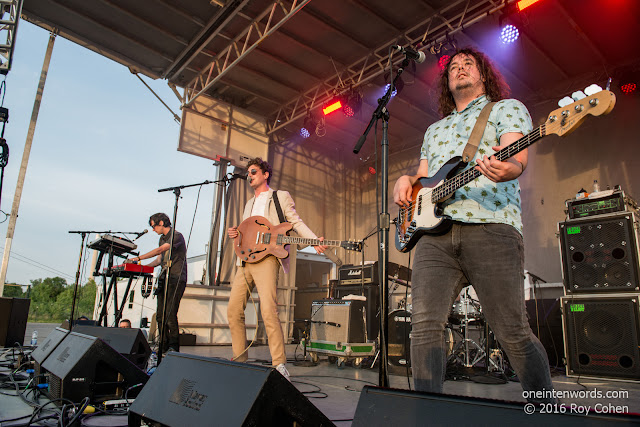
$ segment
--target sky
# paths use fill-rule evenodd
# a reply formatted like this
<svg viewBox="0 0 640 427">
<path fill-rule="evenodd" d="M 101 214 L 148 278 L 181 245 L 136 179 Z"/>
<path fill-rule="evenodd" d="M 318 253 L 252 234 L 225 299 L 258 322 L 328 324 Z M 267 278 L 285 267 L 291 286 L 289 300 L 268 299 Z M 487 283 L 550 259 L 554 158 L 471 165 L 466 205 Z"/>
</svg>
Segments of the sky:
<svg viewBox="0 0 640 427">
<path fill-rule="evenodd" d="M 148 226 L 149 215 L 162 211 L 172 217 L 175 198 L 173 192 L 157 193 L 160 188 L 196 183 L 217 178 L 213 161 L 176 151 L 180 127 L 172 115 L 126 67 L 60 37 L 56 38 L 30 155 L 11 251 L 6 283 L 28 284 L 31 280 L 59 276 L 74 283 L 80 252 L 81 238 L 69 230 L 150 231 L 135 242 L 144 253 L 158 246 L 158 237 Z M 4 104 L 10 111 L 4 134 L 10 149 L 9 161 L 5 170 L 0 209 L 8 214 L 11 210 L 26 138 L 49 35 L 47 31 L 22 20 L 18 29 L 12 67 L 7 76 Z M 198 187 L 184 189 L 180 201 L 176 228 L 187 240 L 193 220 L 193 229 L 188 250 L 188 257 L 204 254 L 210 231 L 214 185 L 203 186 L 196 211 Z M 180 117 L 180 102 L 164 81 L 143 78 Z M 4 251 L 9 216 L 0 226 L 0 249 Z M 84 252 L 89 261 L 92 250 Z M 82 282 L 89 276 L 85 269 Z"/>
</svg>

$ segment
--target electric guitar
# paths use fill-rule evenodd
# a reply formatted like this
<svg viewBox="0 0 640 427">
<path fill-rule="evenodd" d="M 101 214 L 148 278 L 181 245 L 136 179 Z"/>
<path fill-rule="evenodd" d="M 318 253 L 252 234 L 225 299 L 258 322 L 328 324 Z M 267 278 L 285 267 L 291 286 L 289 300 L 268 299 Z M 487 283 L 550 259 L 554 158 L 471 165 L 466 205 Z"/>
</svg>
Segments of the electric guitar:
<svg viewBox="0 0 640 427">
<path fill-rule="evenodd" d="M 425 234 L 439 234 L 447 231 L 451 225 L 451 217 L 443 214 L 442 203 L 453 195 L 456 190 L 482 175 L 474 168 L 463 170 L 467 165 L 460 156 L 455 156 L 443 165 L 433 177 L 420 177 L 412 187 L 412 201 L 408 207 L 400 208 L 396 223 L 396 248 L 401 252 L 408 252 L 413 248 L 421 236 Z M 497 160 L 504 161 L 528 147 L 546 135 L 555 134 L 562 136 L 569 134 L 579 126 L 588 115 L 597 116 L 607 114 L 615 107 L 616 98 L 612 92 L 605 90 L 596 93 L 553 111 L 542 125 L 513 143 L 494 154 Z"/>
<path fill-rule="evenodd" d="M 286 247 L 290 244 L 338 246 L 348 250 L 358 251 L 362 251 L 362 242 L 351 241 L 323 240 L 299 237 L 288 236 L 287 234 L 292 228 L 292 224 L 287 222 L 276 225 L 272 225 L 267 219 L 261 216 L 252 216 L 243 221 L 237 228 L 239 234 L 235 241 L 234 249 L 236 254 L 242 261 L 250 263 L 255 263 L 260 261 L 269 255 L 273 255 L 279 258 L 285 258 L 290 255 Z"/>
</svg>

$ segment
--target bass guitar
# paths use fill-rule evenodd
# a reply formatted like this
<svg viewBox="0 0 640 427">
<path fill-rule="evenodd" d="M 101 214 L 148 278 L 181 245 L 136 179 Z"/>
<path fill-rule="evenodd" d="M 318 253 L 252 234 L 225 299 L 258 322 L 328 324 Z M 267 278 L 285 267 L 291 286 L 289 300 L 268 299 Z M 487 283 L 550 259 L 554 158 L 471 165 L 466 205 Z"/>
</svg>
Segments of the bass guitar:
<svg viewBox="0 0 640 427">
<path fill-rule="evenodd" d="M 341 247 L 348 250 L 357 251 L 362 251 L 362 242 L 352 241 L 324 240 L 288 236 L 287 234 L 292 228 L 292 224 L 287 222 L 276 225 L 272 225 L 267 219 L 261 216 L 252 216 L 243 221 L 237 228 L 239 234 L 235 241 L 234 249 L 236 254 L 242 261 L 250 263 L 255 263 L 260 261 L 269 255 L 273 255 L 279 258 L 285 258 L 290 256 L 286 246 L 293 244 L 333 246 Z"/>
<path fill-rule="evenodd" d="M 401 252 L 408 252 L 413 248 L 421 236 L 425 234 L 439 234 L 447 231 L 451 225 L 451 217 L 443 214 L 442 203 L 453 195 L 455 191 L 482 175 L 474 168 L 464 169 L 468 165 L 459 155 L 452 158 L 440 168 L 436 174 L 431 177 L 420 177 L 412 187 L 412 201 L 408 207 L 400 208 L 396 222 L 396 248 Z M 578 127 L 588 115 L 597 116 L 607 114 L 615 107 L 616 98 L 612 92 L 605 90 L 596 93 L 553 111 L 542 125 L 513 143 L 494 154 L 496 159 L 504 161 L 525 149 L 546 135 L 555 134 L 562 136 L 567 135 Z"/>
</svg>

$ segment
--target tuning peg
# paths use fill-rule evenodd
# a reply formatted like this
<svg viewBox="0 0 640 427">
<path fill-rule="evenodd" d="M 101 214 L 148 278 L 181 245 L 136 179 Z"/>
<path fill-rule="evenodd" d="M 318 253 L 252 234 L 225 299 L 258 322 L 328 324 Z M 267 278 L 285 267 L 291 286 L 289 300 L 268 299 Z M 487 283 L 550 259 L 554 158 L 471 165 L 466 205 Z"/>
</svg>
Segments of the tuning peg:
<svg viewBox="0 0 640 427">
<path fill-rule="evenodd" d="M 586 97 L 585 93 L 581 91 L 577 91 L 573 93 L 572 92 L 571 98 L 576 101 L 578 101 Z"/>
<path fill-rule="evenodd" d="M 593 84 L 584 89 L 584 94 L 585 92 L 587 96 L 590 96 L 603 90 L 601 87 L 595 84 Z"/>
<path fill-rule="evenodd" d="M 573 103 L 574 101 L 573 99 L 566 96 L 567 97 L 565 97 L 558 101 L 558 105 L 561 107 L 565 107 L 565 106 Z"/>
</svg>

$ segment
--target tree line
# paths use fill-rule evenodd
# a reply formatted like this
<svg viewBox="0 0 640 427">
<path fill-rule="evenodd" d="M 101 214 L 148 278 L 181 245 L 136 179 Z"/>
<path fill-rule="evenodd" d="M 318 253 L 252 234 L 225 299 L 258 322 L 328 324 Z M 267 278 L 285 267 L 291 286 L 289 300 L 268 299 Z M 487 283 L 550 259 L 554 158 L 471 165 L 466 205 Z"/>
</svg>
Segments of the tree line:
<svg viewBox="0 0 640 427">
<path fill-rule="evenodd" d="M 4 287 L 3 297 L 27 298 L 31 299 L 28 322 L 61 322 L 70 318 L 74 288 L 74 284 L 69 284 L 61 277 L 48 278 L 31 280 L 27 290 L 23 291 L 21 286 L 8 284 Z M 94 279 L 90 278 L 84 285 L 79 287 L 75 318 L 85 315 L 92 319 L 97 288 Z"/>
</svg>

